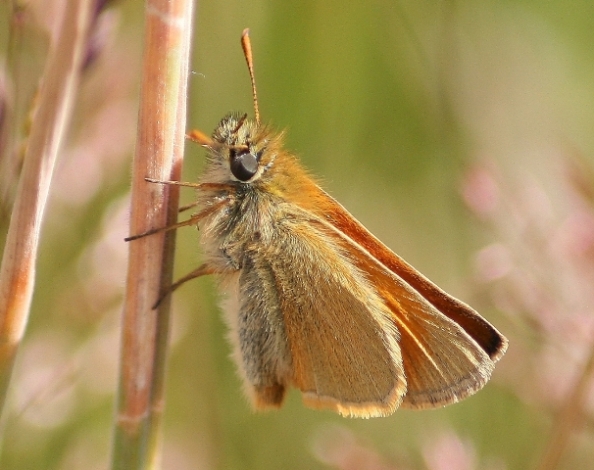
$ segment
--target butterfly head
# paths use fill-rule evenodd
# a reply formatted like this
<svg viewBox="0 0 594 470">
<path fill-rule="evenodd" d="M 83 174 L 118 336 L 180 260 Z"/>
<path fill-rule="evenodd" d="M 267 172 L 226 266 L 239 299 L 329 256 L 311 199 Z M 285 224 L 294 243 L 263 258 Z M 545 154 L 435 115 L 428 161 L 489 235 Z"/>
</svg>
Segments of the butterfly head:
<svg viewBox="0 0 594 470">
<path fill-rule="evenodd" d="M 272 168 L 281 147 L 281 136 L 275 136 L 270 131 L 255 120 L 248 118 L 246 114 L 232 113 L 222 119 L 210 138 L 198 131 L 192 131 L 189 137 L 210 151 L 210 163 L 216 168 L 219 182 L 252 184 L 267 178 L 266 173 Z"/>
</svg>

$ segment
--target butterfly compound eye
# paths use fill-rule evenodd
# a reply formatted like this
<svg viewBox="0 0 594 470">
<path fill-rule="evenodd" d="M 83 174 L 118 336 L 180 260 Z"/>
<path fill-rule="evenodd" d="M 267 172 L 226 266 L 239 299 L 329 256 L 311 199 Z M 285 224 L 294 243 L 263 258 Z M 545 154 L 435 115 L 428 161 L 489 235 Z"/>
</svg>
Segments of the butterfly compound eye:
<svg viewBox="0 0 594 470">
<path fill-rule="evenodd" d="M 243 182 L 247 181 L 255 175 L 258 169 L 258 162 L 257 157 L 252 154 L 248 151 L 243 151 L 238 153 L 232 150 L 231 155 L 230 168 L 232 173 L 238 180 Z"/>
</svg>

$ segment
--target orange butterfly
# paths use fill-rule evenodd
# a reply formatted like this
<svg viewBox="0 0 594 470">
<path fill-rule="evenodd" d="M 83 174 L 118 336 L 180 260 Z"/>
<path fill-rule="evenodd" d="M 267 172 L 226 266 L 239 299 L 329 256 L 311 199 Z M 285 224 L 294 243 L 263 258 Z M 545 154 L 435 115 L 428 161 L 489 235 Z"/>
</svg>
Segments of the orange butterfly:
<svg viewBox="0 0 594 470">
<path fill-rule="evenodd" d="M 281 406 L 287 387 L 299 388 L 308 407 L 331 409 L 347 417 L 369 417 L 390 415 L 400 406 L 408 408 L 433 408 L 456 402 L 482 389 L 507 347 L 507 339 L 470 307 L 447 294 L 380 242 L 344 208 L 318 186 L 293 155 L 283 149 L 282 137 L 260 123 L 248 30 L 243 31 L 242 44 L 250 72 L 254 99 L 255 119 L 232 113 L 221 121 L 211 138 L 196 130 L 188 136 L 210 151 L 207 167 L 199 184 L 151 181 L 197 187 L 199 212 L 194 216 L 165 230 L 192 224 L 199 225 L 206 263 L 174 284 L 169 292 L 188 280 L 207 274 L 216 274 L 228 295 L 227 316 L 237 360 L 247 391 L 257 409 Z M 163 230 L 159 229 L 129 238 L 134 239 Z"/>
</svg>

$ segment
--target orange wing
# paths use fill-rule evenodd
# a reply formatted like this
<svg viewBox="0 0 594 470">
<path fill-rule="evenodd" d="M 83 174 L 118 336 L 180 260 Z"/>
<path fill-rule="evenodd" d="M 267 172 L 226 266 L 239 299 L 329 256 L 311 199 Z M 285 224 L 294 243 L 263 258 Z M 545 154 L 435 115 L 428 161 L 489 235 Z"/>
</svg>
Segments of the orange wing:
<svg viewBox="0 0 594 470">
<path fill-rule="evenodd" d="M 246 320 L 239 337 L 245 339 L 243 349 L 249 349 L 253 353 L 244 355 L 244 369 L 257 395 L 265 378 L 269 386 L 273 381 L 281 386 L 293 385 L 302 391 L 305 403 L 311 407 L 331 409 L 345 416 L 367 417 L 389 415 L 398 408 L 407 390 L 398 340 L 399 335 L 384 301 L 344 254 L 338 245 L 328 238 L 328 228 L 320 225 L 315 226 L 308 223 L 311 217 L 308 213 L 292 210 L 280 216 L 275 227 L 275 243 L 266 244 L 256 243 L 245 248 L 244 257 L 246 261 L 239 282 L 242 300 L 239 317 Z M 263 344 L 258 338 L 270 336 L 271 327 L 249 327 L 246 322 L 254 323 L 254 319 L 263 315 L 271 325 L 281 323 L 286 337 L 286 346 L 291 357 L 287 367 L 275 367 L 276 356 L 285 354 L 276 347 L 260 348 L 254 353 L 254 343 Z M 275 301 L 253 302 L 262 296 L 262 285 L 275 291 Z M 246 356 L 259 358 L 259 363 L 255 366 L 246 360 Z M 267 398 L 260 395 L 261 401 L 256 400 L 256 406 Z M 274 352 L 263 353 L 267 348 Z"/>
<path fill-rule="evenodd" d="M 469 306 L 448 295 L 384 245 L 347 212 L 340 204 L 320 189 L 316 199 L 317 212 L 320 224 L 332 228 L 335 242 L 350 254 L 353 262 L 373 285 L 392 313 L 394 322 L 401 334 L 400 343 L 408 391 L 401 406 L 413 408 L 429 408 L 453 403 L 475 392 L 484 386 L 490 377 L 496 361 L 500 359 L 507 348 L 507 340 L 488 322 Z"/>
</svg>

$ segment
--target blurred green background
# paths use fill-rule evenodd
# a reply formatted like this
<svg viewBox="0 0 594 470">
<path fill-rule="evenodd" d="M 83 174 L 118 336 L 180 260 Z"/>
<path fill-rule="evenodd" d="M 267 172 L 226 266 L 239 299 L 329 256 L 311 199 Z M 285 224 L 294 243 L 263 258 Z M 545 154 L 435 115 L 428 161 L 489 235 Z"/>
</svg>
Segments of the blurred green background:
<svg viewBox="0 0 594 470">
<path fill-rule="evenodd" d="M 590 2 L 471 1 L 291 1 L 199 1 L 196 10 L 188 126 L 210 133 L 227 111 L 252 111 L 250 84 L 239 41 L 243 28 L 250 27 L 262 120 L 286 132 L 286 144 L 323 183 L 324 187 L 377 236 L 445 290 L 474 305 L 510 339 L 512 345 L 483 391 L 461 403 L 438 411 L 399 411 L 388 419 L 352 420 L 305 408 L 294 391 L 281 411 L 256 414 L 250 408 L 233 365 L 213 279 L 191 281 L 175 294 L 164 432 L 163 469 L 522 469 L 536 467 L 550 441 L 556 416 L 564 406 L 591 348 L 591 257 L 563 255 L 565 235 L 579 232 L 586 255 L 590 256 L 589 173 L 594 147 L 594 4 Z M 14 376 L 0 465 L 2 469 L 99 469 L 108 468 L 119 354 L 119 320 L 125 276 L 129 176 L 134 140 L 142 46 L 143 2 L 120 1 L 104 14 L 98 58 L 85 72 L 68 142 L 61 154 L 46 215 L 30 324 Z M 3 93 L 18 108 L 12 131 L 22 134 L 37 75 L 42 69 L 51 17 L 42 2 L 31 2 L 16 50 L 1 25 L 2 49 L 20 78 Z M 594 461 L 592 399 L 586 402 L 559 469 L 588 469 Z M 185 229 L 178 232 L 177 278 L 195 268 L 201 261 L 196 230 Z M 204 152 L 189 143 L 184 163 L 184 181 L 195 181 L 203 166 Z M 7 26 L 11 20 L 7 1 L 0 5 L 0 21 Z M 9 206 L 11 180 L 4 177 L 3 210 Z M 577 160 L 581 166 L 574 179 L 567 176 Z M 192 202 L 193 192 L 184 190 L 181 203 Z M 3 211 L 2 227 L 7 227 L 8 215 Z M 575 277 L 586 285 L 577 291 Z"/>
</svg>

